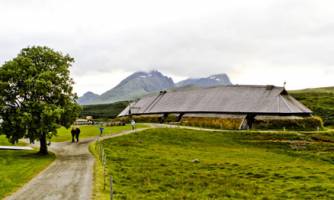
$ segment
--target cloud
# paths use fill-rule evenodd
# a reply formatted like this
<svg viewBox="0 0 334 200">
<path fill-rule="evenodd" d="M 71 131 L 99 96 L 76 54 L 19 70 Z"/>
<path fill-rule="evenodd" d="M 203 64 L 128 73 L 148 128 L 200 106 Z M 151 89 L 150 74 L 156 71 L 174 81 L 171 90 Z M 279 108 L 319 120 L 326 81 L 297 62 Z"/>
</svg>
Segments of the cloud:
<svg viewBox="0 0 334 200">
<path fill-rule="evenodd" d="M 291 0 L 219 1 L 175 1 L 155 1 L 151 0 L 135 1 L 128 0 L 120 1 L 47 1 L 35 0 L 22 2 L 5 0 L 0 3 L 0 18 L 5 19 L 0 22 L 2 29 L 0 33 L 0 64 L 15 56 L 21 48 L 30 45 L 46 45 L 75 57 L 76 61 L 71 72 L 77 81 L 76 89 L 80 94 L 85 90 L 101 91 L 116 84 L 114 80 L 119 80 L 134 71 L 156 69 L 175 77 L 196 77 L 225 72 L 229 74 L 234 83 L 262 84 L 271 80 L 278 85 L 285 80 L 292 84 L 292 88 L 328 85 L 334 85 L 334 80 L 328 77 L 333 76 L 334 61 L 332 57 L 334 50 L 334 13 L 330 10 L 334 5 L 333 1 Z M 310 81 L 312 75 L 318 75 Z M 304 81 L 299 77 L 308 77 Z M 328 78 L 320 78 L 321 74 Z M 85 84 L 92 81 L 95 84 Z M 112 77 L 112 81 L 105 77 Z"/>
</svg>

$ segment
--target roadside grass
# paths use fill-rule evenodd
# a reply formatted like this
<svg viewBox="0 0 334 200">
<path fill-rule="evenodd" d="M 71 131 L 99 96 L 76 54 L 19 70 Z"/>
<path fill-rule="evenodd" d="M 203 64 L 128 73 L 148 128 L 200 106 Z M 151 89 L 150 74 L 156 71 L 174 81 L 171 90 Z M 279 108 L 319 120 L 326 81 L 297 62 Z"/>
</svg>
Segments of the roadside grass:
<svg viewBox="0 0 334 200">
<path fill-rule="evenodd" d="M 96 150 L 96 142 L 94 142 L 89 145 L 89 151 L 92 153 L 96 160 L 94 164 L 93 181 L 94 182 L 93 187 L 93 195 L 92 199 L 97 200 L 101 200 L 106 199 L 104 200 L 110 199 L 110 183 L 106 184 L 105 189 L 104 186 L 104 175 L 103 166 L 100 160 L 98 160 L 99 156 L 97 151 Z M 106 177 L 106 181 L 107 179 L 109 177 Z"/>
<path fill-rule="evenodd" d="M 329 131 L 325 133 L 309 132 L 257 132 L 235 131 L 213 132 L 171 128 L 161 128 L 148 130 L 120 137 L 109 139 L 102 142 L 107 155 L 108 173 L 114 177 L 114 199 L 223 199 L 227 198 L 238 199 L 334 199 L 334 132 Z M 101 193 L 94 199 L 109 199 L 109 184 L 103 192 L 101 184 L 96 190 Z M 95 171 L 95 176 L 102 176 L 101 167 Z"/>
<path fill-rule="evenodd" d="M 1 150 L 0 153 L 0 200 L 7 196 L 19 189 L 21 187 L 49 165 L 55 158 L 54 154 L 50 154 L 46 156 L 37 155 L 37 151 L 19 151 Z"/>
<path fill-rule="evenodd" d="M 80 135 L 80 139 L 86 138 L 99 136 L 100 134 L 99 126 L 97 125 L 83 125 L 79 127 L 81 131 Z M 71 141 L 72 139 L 71 132 L 71 128 L 67 129 L 64 127 L 62 127 L 58 129 L 57 135 L 52 138 L 51 141 L 54 142 L 58 142 Z M 121 131 L 132 130 L 131 125 L 128 124 L 124 126 L 118 126 L 104 127 L 103 136 L 105 135 L 109 135 L 121 132 Z M 136 129 L 147 127 L 147 125 L 141 124 L 136 124 Z"/>
</svg>

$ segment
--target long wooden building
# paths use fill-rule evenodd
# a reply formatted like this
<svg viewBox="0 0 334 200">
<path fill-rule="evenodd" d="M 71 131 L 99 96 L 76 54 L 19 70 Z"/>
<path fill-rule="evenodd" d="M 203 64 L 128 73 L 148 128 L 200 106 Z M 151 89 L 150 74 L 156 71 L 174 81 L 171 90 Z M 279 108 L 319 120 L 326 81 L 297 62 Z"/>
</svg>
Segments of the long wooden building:
<svg viewBox="0 0 334 200">
<path fill-rule="evenodd" d="M 249 85 L 234 85 L 232 86 L 221 86 L 206 88 L 186 89 L 175 91 L 162 91 L 155 95 L 146 96 L 138 100 L 133 102 L 119 114 L 119 116 L 138 115 L 144 115 L 161 114 L 163 115 L 176 114 L 181 117 L 185 114 L 224 114 L 245 116 L 249 127 L 256 116 L 310 116 L 313 112 L 288 94 L 284 87 L 278 87 L 269 85 L 265 86 Z"/>
</svg>

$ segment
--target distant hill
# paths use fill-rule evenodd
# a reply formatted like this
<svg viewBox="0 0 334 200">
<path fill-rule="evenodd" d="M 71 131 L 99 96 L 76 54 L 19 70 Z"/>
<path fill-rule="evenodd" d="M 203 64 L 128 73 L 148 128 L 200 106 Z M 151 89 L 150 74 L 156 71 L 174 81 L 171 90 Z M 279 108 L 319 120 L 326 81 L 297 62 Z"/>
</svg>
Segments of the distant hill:
<svg viewBox="0 0 334 200">
<path fill-rule="evenodd" d="M 301 90 L 289 91 L 289 95 L 290 94 L 302 103 L 313 111 L 315 116 L 316 115 L 322 117 L 326 126 L 334 126 L 334 87 L 326 87 L 322 88 L 317 88 L 305 89 Z"/>
<path fill-rule="evenodd" d="M 174 83 L 172 79 L 164 75 L 157 71 L 153 71 L 149 72 L 137 72 L 131 75 L 122 81 L 115 87 L 107 91 L 94 99 L 90 101 L 84 101 L 84 104 L 103 104 L 116 102 L 121 101 L 132 100 L 140 97 L 149 93 L 166 89 L 174 87 Z M 82 97 L 80 97 L 78 102 L 82 102 Z"/>
<path fill-rule="evenodd" d="M 89 116 L 93 116 L 94 119 L 99 118 L 113 118 L 115 117 L 123 110 L 128 106 L 129 102 L 125 101 L 121 101 L 123 102 L 119 102 L 108 104 L 90 105 L 86 105 L 82 106 L 82 110 L 80 116 L 82 117 Z"/>
<path fill-rule="evenodd" d="M 232 85 L 232 84 L 229 78 L 226 74 L 216 74 L 218 75 L 214 75 L 204 78 L 192 78 L 181 81 L 177 83 L 176 82 L 176 87 L 181 87 L 193 85 L 192 86 L 204 87 L 208 87 L 220 85 Z"/>
<path fill-rule="evenodd" d="M 78 99 L 78 103 L 82 105 L 89 104 L 91 102 L 95 101 L 99 96 L 99 95 L 89 91 L 90 92 L 86 92 L 83 96 Z"/>
<path fill-rule="evenodd" d="M 319 88 L 310 88 L 299 90 L 294 90 L 290 92 L 296 93 L 300 93 L 309 92 L 314 93 L 318 92 L 323 93 L 334 93 L 334 87 L 323 87 Z"/>
<path fill-rule="evenodd" d="M 157 71 L 151 71 L 149 72 L 136 72 L 129 76 L 125 79 L 120 82 L 117 86 L 111 89 L 100 95 L 95 94 L 91 92 L 88 92 L 78 99 L 78 103 L 82 105 L 102 104 L 106 104 L 121 101 L 130 101 L 143 96 L 149 94 L 162 90 L 168 90 L 180 88 L 195 87 L 207 87 L 221 85 L 230 85 L 232 84 L 229 78 L 226 74 L 220 74 L 214 75 L 204 78 L 195 78 L 187 79 L 176 84 L 174 84 L 173 80 L 169 77 L 168 77 Z"/>
</svg>

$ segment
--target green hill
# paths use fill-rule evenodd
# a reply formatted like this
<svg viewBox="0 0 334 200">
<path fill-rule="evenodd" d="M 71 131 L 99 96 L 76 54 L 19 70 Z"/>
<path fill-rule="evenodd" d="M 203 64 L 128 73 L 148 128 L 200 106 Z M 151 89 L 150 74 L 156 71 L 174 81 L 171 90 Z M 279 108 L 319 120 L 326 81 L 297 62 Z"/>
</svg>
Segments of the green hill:
<svg viewBox="0 0 334 200">
<path fill-rule="evenodd" d="M 82 106 L 82 108 L 81 117 L 86 116 L 93 116 L 93 118 L 113 118 L 117 116 L 123 109 L 125 109 L 129 102 L 125 101 L 120 101 L 122 102 L 118 102 L 109 104 L 87 105 Z"/>
<path fill-rule="evenodd" d="M 290 94 L 309 108 L 314 112 L 314 115 L 317 115 L 323 118 L 324 122 L 324 125 L 329 126 L 333 126 L 334 124 L 334 87 L 326 87 L 324 88 L 315 88 L 300 90 L 293 91 L 289 91 Z"/>
</svg>

